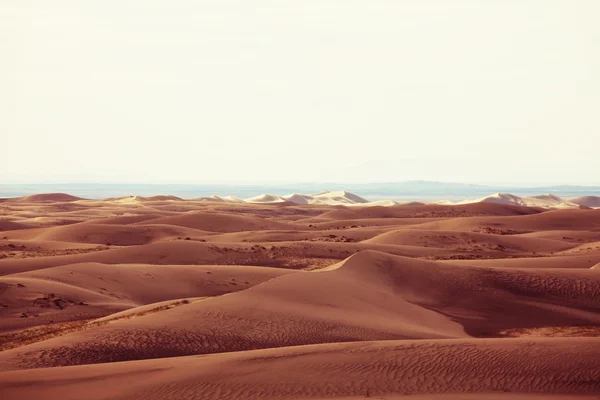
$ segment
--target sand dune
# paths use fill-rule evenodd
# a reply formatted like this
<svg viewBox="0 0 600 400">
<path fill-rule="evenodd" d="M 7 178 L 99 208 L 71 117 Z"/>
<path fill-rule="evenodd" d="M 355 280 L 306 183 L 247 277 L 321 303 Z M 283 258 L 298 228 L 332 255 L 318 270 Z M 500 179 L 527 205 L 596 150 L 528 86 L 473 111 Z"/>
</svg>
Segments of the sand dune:
<svg viewBox="0 0 600 400">
<path fill-rule="evenodd" d="M 600 231 L 565 230 L 550 230 L 548 231 L 540 231 L 523 234 L 519 235 L 525 237 L 531 237 L 549 239 L 553 240 L 557 240 L 569 243 L 586 243 L 591 242 L 600 241 Z"/>
<path fill-rule="evenodd" d="M 478 203 L 492 203 L 513 205 L 529 207 L 556 208 L 575 208 L 579 205 L 551 194 L 547 194 L 534 196 L 520 196 L 507 193 L 497 193 L 475 200 L 467 200 L 460 203 L 461 204 Z"/>
<path fill-rule="evenodd" d="M 366 219 L 409 218 L 439 218 L 460 217 L 489 216 L 507 216 L 533 214 L 539 213 L 543 210 L 512 205 L 498 204 L 476 203 L 474 204 L 451 206 L 414 204 L 416 205 L 399 205 L 391 207 L 377 207 L 377 206 L 365 208 L 340 208 L 326 212 L 313 220 L 333 219 L 335 220 Z"/>
<path fill-rule="evenodd" d="M 437 248 L 449 248 L 474 252 L 496 251 L 510 253 L 514 252 L 521 253 L 553 253 L 576 248 L 577 244 L 557 240 L 523 237 L 517 237 L 513 235 L 501 235 L 471 232 L 444 231 L 438 230 L 420 230 L 415 228 L 390 231 L 364 241 L 364 243 L 391 244 L 397 244 Z"/>
<path fill-rule="evenodd" d="M 182 201 L 183 199 L 179 197 L 170 195 L 156 195 L 158 196 L 143 197 L 142 200 L 149 201 Z"/>
<path fill-rule="evenodd" d="M 600 339 L 488 339 L 476 340 L 393 341 L 318 345 L 222 354 L 205 357 L 187 357 L 76 367 L 7 372 L 0 374 L 0 389 L 7 400 L 33 398 L 76 400 L 85 392 L 88 399 L 202 399 L 305 399 L 396 398 L 388 395 L 477 393 L 474 398 L 507 399 L 534 399 L 539 394 L 597 394 L 600 390 L 598 379 L 600 375 Z M 502 394 L 510 396 L 493 397 Z"/>
<path fill-rule="evenodd" d="M 168 215 L 159 214 L 155 213 L 145 213 L 143 214 L 125 215 L 106 218 L 92 219 L 94 220 L 80 222 L 83 224 L 88 223 L 96 224 L 119 225 L 127 225 L 140 222 L 146 222 L 163 217 L 168 216 Z"/>
<path fill-rule="evenodd" d="M 321 193 L 311 194 L 304 194 L 294 193 L 282 196 L 268 193 L 244 199 L 234 196 L 224 196 L 214 195 L 195 198 L 189 200 L 204 202 L 246 203 L 250 204 L 263 203 L 269 204 L 280 203 L 323 205 L 364 206 L 384 206 L 389 207 L 401 204 L 413 205 L 420 204 L 427 204 L 418 202 L 400 203 L 392 199 L 384 199 L 372 201 L 366 199 L 353 193 L 345 191 L 326 191 Z M 552 194 L 547 194 L 528 196 L 523 196 L 506 193 L 496 193 L 474 200 L 465 200 L 455 203 L 451 201 L 442 199 L 427 203 L 438 205 L 459 205 L 485 203 L 511 205 L 527 207 L 537 207 L 549 209 L 574 208 L 581 206 L 596 208 L 600 208 L 600 196 L 582 196 L 570 199 L 564 199 Z M 39 194 L 15 198 L 3 199 L 9 202 L 41 203 L 46 202 L 77 202 L 85 199 L 62 193 L 52 193 L 48 194 Z M 133 205 L 146 202 L 175 201 L 183 201 L 180 197 L 169 195 L 159 195 L 146 197 L 133 195 L 121 197 L 104 199 L 110 202 Z"/>
<path fill-rule="evenodd" d="M 314 196 L 294 193 L 287 195 L 281 197 L 287 201 L 297 204 L 313 204 L 317 203 L 318 204 Z"/>
<path fill-rule="evenodd" d="M 212 195 L 210 196 L 206 196 L 200 197 L 193 200 L 201 201 L 216 202 L 220 202 L 241 203 L 245 201 L 241 199 L 234 196 L 227 196 L 223 197 L 216 195 Z"/>
<path fill-rule="evenodd" d="M 172 225 L 202 230 L 217 232 L 225 232 L 255 230 L 278 229 L 284 229 L 292 227 L 285 223 L 266 219 L 233 214 L 210 213 L 202 212 L 195 212 L 171 217 L 160 218 L 152 220 L 152 224 Z"/>
<path fill-rule="evenodd" d="M 337 205 L 338 204 L 365 204 L 369 203 L 369 201 L 355 194 L 345 191 L 328 191 L 312 195 L 317 200 L 325 204 Z"/>
<path fill-rule="evenodd" d="M 248 203 L 282 203 L 289 202 L 295 204 L 331 205 L 375 205 L 367 200 L 359 196 L 349 192 L 343 191 L 328 191 L 311 195 L 295 193 L 283 196 L 279 196 L 270 194 L 265 194 L 243 200 Z M 388 202 L 385 204 L 395 204 L 395 202 Z"/>
<path fill-rule="evenodd" d="M 22 223 L 16 222 L 9 220 L 4 219 L 0 219 L 0 232 L 5 231 L 24 229 L 27 229 L 28 227 L 27 225 Z"/>
<path fill-rule="evenodd" d="M 600 228 L 600 210 L 584 210 L 575 209 L 571 210 L 554 210 L 530 215 L 516 216 L 460 218 L 448 219 L 420 225 L 419 228 L 425 229 L 429 228 L 433 229 L 467 231 L 497 232 L 501 234 L 508 234 L 529 233 L 535 231 L 564 230 L 594 230 Z"/>
<path fill-rule="evenodd" d="M 569 199 L 569 202 L 572 203 L 583 206 L 598 208 L 600 208 L 600 196 L 582 196 L 578 197 Z"/>
<path fill-rule="evenodd" d="M 552 255 L 550 257 L 541 255 L 533 254 L 529 257 L 507 258 L 481 259 L 447 259 L 442 261 L 456 265 L 473 266 L 478 266 L 494 268 L 498 268 L 555 269 L 588 269 L 596 263 L 600 261 L 600 252 L 593 254 Z"/>
<path fill-rule="evenodd" d="M 8 199 L 7 201 L 21 202 L 25 203 L 46 202 L 71 202 L 79 200 L 82 200 L 82 198 L 63 193 L 48 193 L 46 194 L 36 194 L 27 196 Z"/>
<path fill-rule="evenodd" d="M 205 235 L 206 232 L 184 227 L 161 224 L 128 225 L 83 223 L 40 230 L 33 230 L 22 232 L 31 239 L 58 241 L 77 243 L 90 243 L 123 246 L 138 245 L 145 244 L 160 240 L 164 240 L 183 237 Z"/>
<path fill-rule="evenodd" d="M 283 203 L 287 200 L 279 196 L 269 195 L 271 194 L 264 194 L 262 195 L 246 199 L 243 201 L 250 203 Z"/>
<path fill-rule="evenodd" d="M 382 206 L 389 207 L 398 205 L 401 203 L 395 202 L 397 201 L 387 199 L 386 201 L 385 199 L 383 200 L 372 201 L 367 204 L 370 206 Z M 364 203 L 358 203 L 354 205 L 361 205 Z"/>
<path fill-rule="evenodd" d="M 249 201 L 218 195 L 186 200 L 167 195 L 90 201 L 62 195 L 44 195 L 0 201 L 0 371 L 2 398 L 81 398 L 81 393 L 100 398 L 187 398 L 356 399 L 368 397 L 392 399 L 562 399 L 581 394 L 600 395 L 597 349 L 600 324 L 600 210 L 579 209 L 580 204 L 551 195 L 516 197 L 499 195 L 482 202 L 454 205 L 369 201 L 346 191 L 312 194 L 268 195 Z M 585 198 L 583 206 L 594 207 L 593 199 Z"/>
<path fill-rule="evenodd" d="M 0 309 L 0 331 L 5 331 L 44 324 L 95 318 L 142 305 L 178 298 L 216 296 L 244 289 L 267 280 L 293 271 L 262 267 L 214 266 L 182 266 L 172 265 L 166 266 L 133 264 L 123 265 L 88 263 L 67 265 L 0 277 L 0 284 L 3 288 L 2 293 L 2 302 L 6 307 Z M 18 318 L 25 313 L 27 318 Z"/>
<path fill-rule="evenodd" d="M 163 312 L 95 328 L 0 353 L 0 363 L 3 369 L 60 366 L 257 349 L 320 343 L 378 340 L 446 338 L 501 336 L 508 329 L 600 324 L 600 275 L 590 270 L 571 271 L 557 270 L 497 270 L 452 266 L 368 251 L 359 253 L 340 263 L 321 271 L 287 275 L 234 294 L 194 303 Z M 508 316 L 504 310 L 512 310 Z"/>
</svg>

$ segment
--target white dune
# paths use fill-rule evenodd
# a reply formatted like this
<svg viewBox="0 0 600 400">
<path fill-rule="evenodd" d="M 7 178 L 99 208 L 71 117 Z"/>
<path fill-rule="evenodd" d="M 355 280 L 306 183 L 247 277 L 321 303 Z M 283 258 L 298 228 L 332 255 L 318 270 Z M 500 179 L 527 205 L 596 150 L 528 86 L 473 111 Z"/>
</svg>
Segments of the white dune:
<svg viewBox="0 0 600 400">
<path fill-rule="evenodd" d="M 282 203 L 287 201 L 283 197 L 269 194 L 264 194 L 259 196 L 249 198 L 244 200 L 245 202 L 250 203 Z"/>
<path fill-rule="evenodd" d="M 223 197 L 223 200 L 227 202 L 232 202 L 237 203 L 244 202 L 244 200 L 235 196 L 232 196 L 231 195 Z"/>
<path fill-rule="evenodd" d="M 520 196 L 507 193 L 497 193 L 475 200 L 464 200 L 456 204 L 488 203 L 492 203 L 521 206 L 549 208 L 576 208 L 578 205 L 561 198 L 555 195 L 548 194 L 533 196 Z"/>
<path fill-rule="evenodd" d="M 219 196 L 215 195 L 210 195 L 212 196 L 205 196 L 197 198 L 194 200 L 201 201 L 207 201 L 220 202 L 224 202 L 225 200 L 225 199 Z"/>
<path fill-rule="evenodd" d="M 384 200 L 380 200 L 364 203 L 359 203 L 347 204 L 345 205 L 352 206 L 383 206 L 387 207 L 396 205 L 401 204 L 393 200 L 387 199 L 382 199 Z"/>
<path fill-rule="evenodd" d="M 243 202 L 243 200 L 233 196 L 228 196 L 222 197 L 214 194 L 210 196 L 205 196 L 194 199 L 194 200 L 199 201 L 221 202 Z"/>
<path fill-rule="evenodd" d="M 455 203 L 449 200 L 440 200 L 436 201 L 429 204 L 446 205 L 454 205 Z"/>
<path fill-rule="evenodd" d="M 142 200 L 140 196 L 127 196 L 123 197 L 117 198 L 110 200 L 116 203 L 123 204 L 136 204 L 140 202 Z"/>
<path fill-rule="evenodd" d="M 314 204 L 315 200 L 313 196 L 309 195 L 300 194 L 296 193 L 293 193 L 288 195 L 284 195 L 283 198 L 288 201 L 297 204 Z"/>
<path fill-rule="evenodd" d="M 233 196 L 222 196 L 214 195 L 196 198 L 195 201 L 204 201 L 238 203 L 263 204 L 290 203 L 300 205 L 361 206 L 392 206 L 402 204 L 390 199 L 385 199 L 370 201 L 356 194 L 346 191 L 326 191 L 321 193 L 311 194 L 292 193 L 282 196 L 267 193 L 254 197 L 243 199 Z M 500 192 L 477 199 L 473 199 L 454 202 L 447 200 L 432 201 L 427 204 L 444 205 L 461 205 L 477 203 L 493 203 L 509 205 L 558 209 L 578 208 L 582 206 L 596 208 L 600 208 L 600 196 L 585 196 L 569 199 L 565 199 L 552 194 L 546 194 L 530 196 L 521 196 L 513 194 Z M 128 196 L 109 200 L 121 203 L 135 204 L 146 198 L 136 196 Z"/>
<path fill-rule="evenodd" d="M 362 204 L 369 203 L 369 201 L 359 196 L 349 192 L 343 191 L 328 191 L 312 195 L 314 199 L 321 201 L 325 204 L 341 205 L 346 204 Z"/>
</svg>

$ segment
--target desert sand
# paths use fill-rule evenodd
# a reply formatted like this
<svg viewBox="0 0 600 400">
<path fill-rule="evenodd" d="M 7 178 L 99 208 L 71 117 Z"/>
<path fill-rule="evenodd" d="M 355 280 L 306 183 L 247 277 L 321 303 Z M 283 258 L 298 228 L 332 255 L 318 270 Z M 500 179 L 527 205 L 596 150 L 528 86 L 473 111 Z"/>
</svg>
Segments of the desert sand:
<svg viewBox="0 0 600 400">
<path fill-rule="evenodd" d="M 0 398 L 5 399 L 361 399 L 365 398 L 421 400 L 426 399 L 589 399 L 600 397 L 600 220 L 599 199 L 592 196 L 564 199 L 549 195 L 523 197 L 499 193 L 475 201 L 401 204 L 391 200 L 370 201 L 352 193 L 342 191 L 313 194 L 265 195 L 241 199 L 223 194 L 189 200 L 167 195 L 94 200 L 58 193 L 0 200 Z"/>
</svg>

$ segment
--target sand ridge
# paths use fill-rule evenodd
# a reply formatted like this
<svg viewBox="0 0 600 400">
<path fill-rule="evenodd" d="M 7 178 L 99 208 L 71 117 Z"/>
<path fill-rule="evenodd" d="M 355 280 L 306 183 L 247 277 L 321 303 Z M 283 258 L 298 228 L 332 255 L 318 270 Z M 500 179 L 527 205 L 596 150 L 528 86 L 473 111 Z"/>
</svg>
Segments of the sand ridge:
<svg viewBox="0 0 600 400">
<path fill-rule="evenodd" d="M 0 201 L 0 388 L 4 398 L 80 398 L 82 391 L 98 398 L 190 399 L 285 399 L 430 398 L 537 399 L 542 394 L 559 396 L 600 395 L 600 366 L 597 341 L 600 331 L 600 210 L 594 210 L 594 198 L 566 200 L 552 195 L 518 197 L 499 194 L 477 202 L 458 204 L 371 202 L 352 193 L 341 191 L 316 194 L 265 195 L 245 200 L 224 196 L 184 199 L 168 195 L 91 200 L 63 194 L 36 195 Z"/>
</svg>

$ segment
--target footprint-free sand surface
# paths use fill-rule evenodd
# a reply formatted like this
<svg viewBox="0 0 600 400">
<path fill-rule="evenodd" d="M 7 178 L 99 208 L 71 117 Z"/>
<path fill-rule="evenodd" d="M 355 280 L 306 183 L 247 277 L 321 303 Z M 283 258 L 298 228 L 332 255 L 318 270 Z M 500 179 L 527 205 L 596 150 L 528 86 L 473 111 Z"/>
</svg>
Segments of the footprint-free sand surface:
<svg viewBox="0 0 600 400">
<path fill-rule="evenodd" d="M 600 210 L 559 206 L 566 204 L 553 198 L 535 197 L 536 201 L 556 202 L 556 208 L 491 201 L 452 205 L 424 204 L 363 205 L 361 197 L 344 192 L 320 195 L 260 196 L 243 202 L 218 196 L 187 201 L 173 196 L 87 200 L 62 193 L 0 200 L 0 398 L 5 399 L 405 399 L 409 400 L 598 399 L 600 391 Z"/>
</svg>

